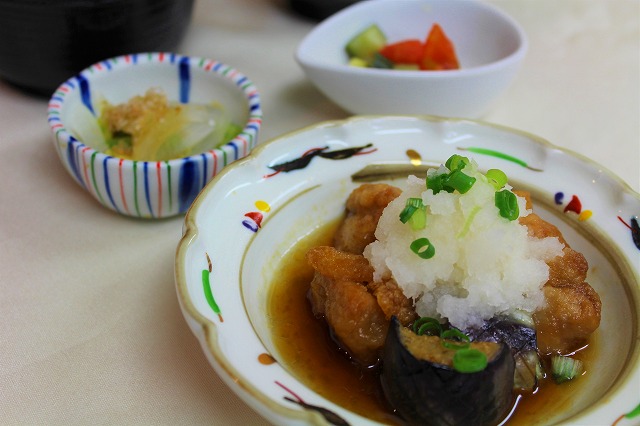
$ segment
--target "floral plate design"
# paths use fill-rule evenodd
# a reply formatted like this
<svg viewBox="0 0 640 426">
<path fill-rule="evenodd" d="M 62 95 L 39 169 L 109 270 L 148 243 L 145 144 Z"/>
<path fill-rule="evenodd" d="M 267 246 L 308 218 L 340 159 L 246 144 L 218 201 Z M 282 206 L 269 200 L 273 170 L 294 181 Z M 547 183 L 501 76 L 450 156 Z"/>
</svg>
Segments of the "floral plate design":
<svg viewBox="0 0 640 426">
<path fill-rule="evenodd" d="M 638 314 L 640 310 L 640 230 L 638 222 L 640 195 L 609 171 L 580 155 L 556 147 L 541 138 L 516 130 L 472 120 L 445 119 L 428 116 L 356 116 L 346 120 L 320 123 L 259 145 L 250 155 L 225 168 L 198 196 L 186 216 L 183 237 L 178 247 L 175 266 L 177 292 L 184 317 L 200 342 L 209 361 L 224 382 L 251 407 L 274 424 L 288 425 L 299 424 L 376 424 L 315 393 L 289 373 L 272 342 L 266 310 L 269 287 L 281 258 L 304 236 L 342 214 L 347 194 L 363 181 L 402 181 L 410 174 L 423 175 L 428 168 L 438 166 L 455 152 L 474 158 L 483 169 L 500 168 L 509 176 L 512 186 L 532 192 L 536 212 L 559 227 L 572 246 L 585 255 L 590 264 L 589 283 L 598 291 L 604 304 L 597 348 L 598 368 L 583 379 L 587 388 L 555 415 L 544 415 L 544 424 L 632 425 L 640 423 L 640 342 Z"/>
</svg>

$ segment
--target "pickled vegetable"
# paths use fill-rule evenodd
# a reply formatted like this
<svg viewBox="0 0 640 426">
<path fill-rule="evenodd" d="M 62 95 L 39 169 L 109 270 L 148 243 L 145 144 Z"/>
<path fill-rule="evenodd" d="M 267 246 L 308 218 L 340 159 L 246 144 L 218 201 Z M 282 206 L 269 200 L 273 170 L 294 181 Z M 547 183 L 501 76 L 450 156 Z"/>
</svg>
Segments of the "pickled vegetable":
<svg viewBox="0 0 640 426">
<path fill-rule="evenodd" d="M 80 139 L 111 156 L 140 161 L 161 161 L 189 156 L 216 148 L 230 141 L 242 130 L 240 126 L 232 122 L 224 107 L 218 103 L 203 104 L 170 102 L 165 94 L 158 90 L 150 89 L 143 95 L 135 96 L 125 103 L 114 105 L 105 100 L 99 103 L 97 125 L 100 131 L 96 131 L 96 125 L 84 126 L 81 130 Z"/>
<path fill-rule="evenodd" d="M 379 52 L 386 44 L 387 40 L 385 35 L 377 25 L 373 24 L 354 36 L 347 44 L 345 47 L 346 52 L 350 58 L 358 58 L 368 63 L 373 59 L 375 53 Z"/>
<path fill-rule="evenodd" d="M 424 41 L 419 39 L 405 39 L 387 44 L 387 37 L 378 25 L 372 24 L 351 38 L 345 46 L 345 50 L 349 58 L 349 64 L 353 66 L 388 69 L 436 71 L 459 69 L 460 65 L 453 42 L 447 36 L 442 28 L 438 23 L 433 23 Z"/>
</svg>

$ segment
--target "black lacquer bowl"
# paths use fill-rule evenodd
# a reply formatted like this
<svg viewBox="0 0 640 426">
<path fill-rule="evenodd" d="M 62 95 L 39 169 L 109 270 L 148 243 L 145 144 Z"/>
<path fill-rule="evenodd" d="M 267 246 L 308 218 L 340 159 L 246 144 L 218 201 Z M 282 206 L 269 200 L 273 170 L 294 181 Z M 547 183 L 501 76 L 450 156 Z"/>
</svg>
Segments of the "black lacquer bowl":
<svg viewBox="0 0 640 426">
<path fill-rule="evenodd" d="M 0 77 L 13 85 L 30 92 L 46 96 L 51 94 L 60 84 L 86 67 L 103 59 L 125 54 L 152 51 L 170 51 L 175 49 L 182 39 L 191 19 L 194 0 L 0 0 Z"/>
</svg>

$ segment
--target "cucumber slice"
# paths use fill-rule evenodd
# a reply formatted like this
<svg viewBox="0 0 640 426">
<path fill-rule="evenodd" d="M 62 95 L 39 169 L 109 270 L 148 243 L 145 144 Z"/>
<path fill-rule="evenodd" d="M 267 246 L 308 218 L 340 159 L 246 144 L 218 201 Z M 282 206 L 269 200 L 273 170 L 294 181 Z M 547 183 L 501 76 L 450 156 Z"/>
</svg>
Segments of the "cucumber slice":
<svg viewBox="0 0 640 426">
<path fill-rule="evenodd" d="M 356 35 L 349 41 L 345 47 L 346 52 L 350 58 L 357 57 L 369 62 L 377 51 L 386 45 L 387 41 L 385 34 L 382 31 L 376 24 L 373 24 Z"/>
<path fill-rule="evenodd" d="M 373 68 L 388 69 L 392 69 L 393 67 L 393 62 L 392 62 L 388 59 L 379 53 L 375 52 L 372 57 L 369 66 Z"/>
</svg>

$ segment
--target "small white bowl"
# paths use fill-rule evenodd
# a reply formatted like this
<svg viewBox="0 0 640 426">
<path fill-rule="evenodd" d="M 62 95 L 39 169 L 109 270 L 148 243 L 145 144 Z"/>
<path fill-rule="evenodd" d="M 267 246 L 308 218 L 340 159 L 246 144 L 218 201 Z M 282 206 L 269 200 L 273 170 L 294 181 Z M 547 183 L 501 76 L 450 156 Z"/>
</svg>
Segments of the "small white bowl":
<svg viewBox="0 0 640 426">
<path fill-rule="evenodd" d="M 323 21 L 306 36 L 297 49 L 295 56 L 298 63 L 319 90 L 341 107 L 354 114 L 427 114 L 444 116 L 477 118 L 485 113 L 510 85 L 526 53 L 528 39 L 519 24 L 500 10 L 488 4 L 472 0 L 369 0 L 356 3 Z M 460 63 L 460 69 L 444 71 L 415 71 L 362 68 L 349 66 L 344 47 L 352 37 L 371 24 L 377 24 L 387 36 L 389 42 L 412 38 L 424 39 L 433 23 L 439 23 L 454 44 Z"/>
<path fill-rule="evenodd" d="M 62 84 L 51 97 L 48 108 L 48 119 L 55 147 L 63 164 L 73 179 L 104 206 L 122 215 L 145 218 L 165 218 L 186 212 L 201 189 L 226 165 L 248 154 L 256 144 L 262 118 L 259 94 L 253 83 L 244 75 L 228 65 L 209 59 L 184 56 L 173 53 L 158 52 L 133 54 L 107 59 L 91 66 Z M 160 161 L 137 161 L 109 156 L 78 136 L 78 130 L 89 120 L 93 120 L 101 96 L 114 105 L 125 102 L 137 95 L 142 95 L 149 89 L 160 89 L 171 102 L 207 104 L 213 102 L 221 104 L 233 122 L 243 128 L 239 134 L 222 146 L 186 157 Z"/>
</svg>

